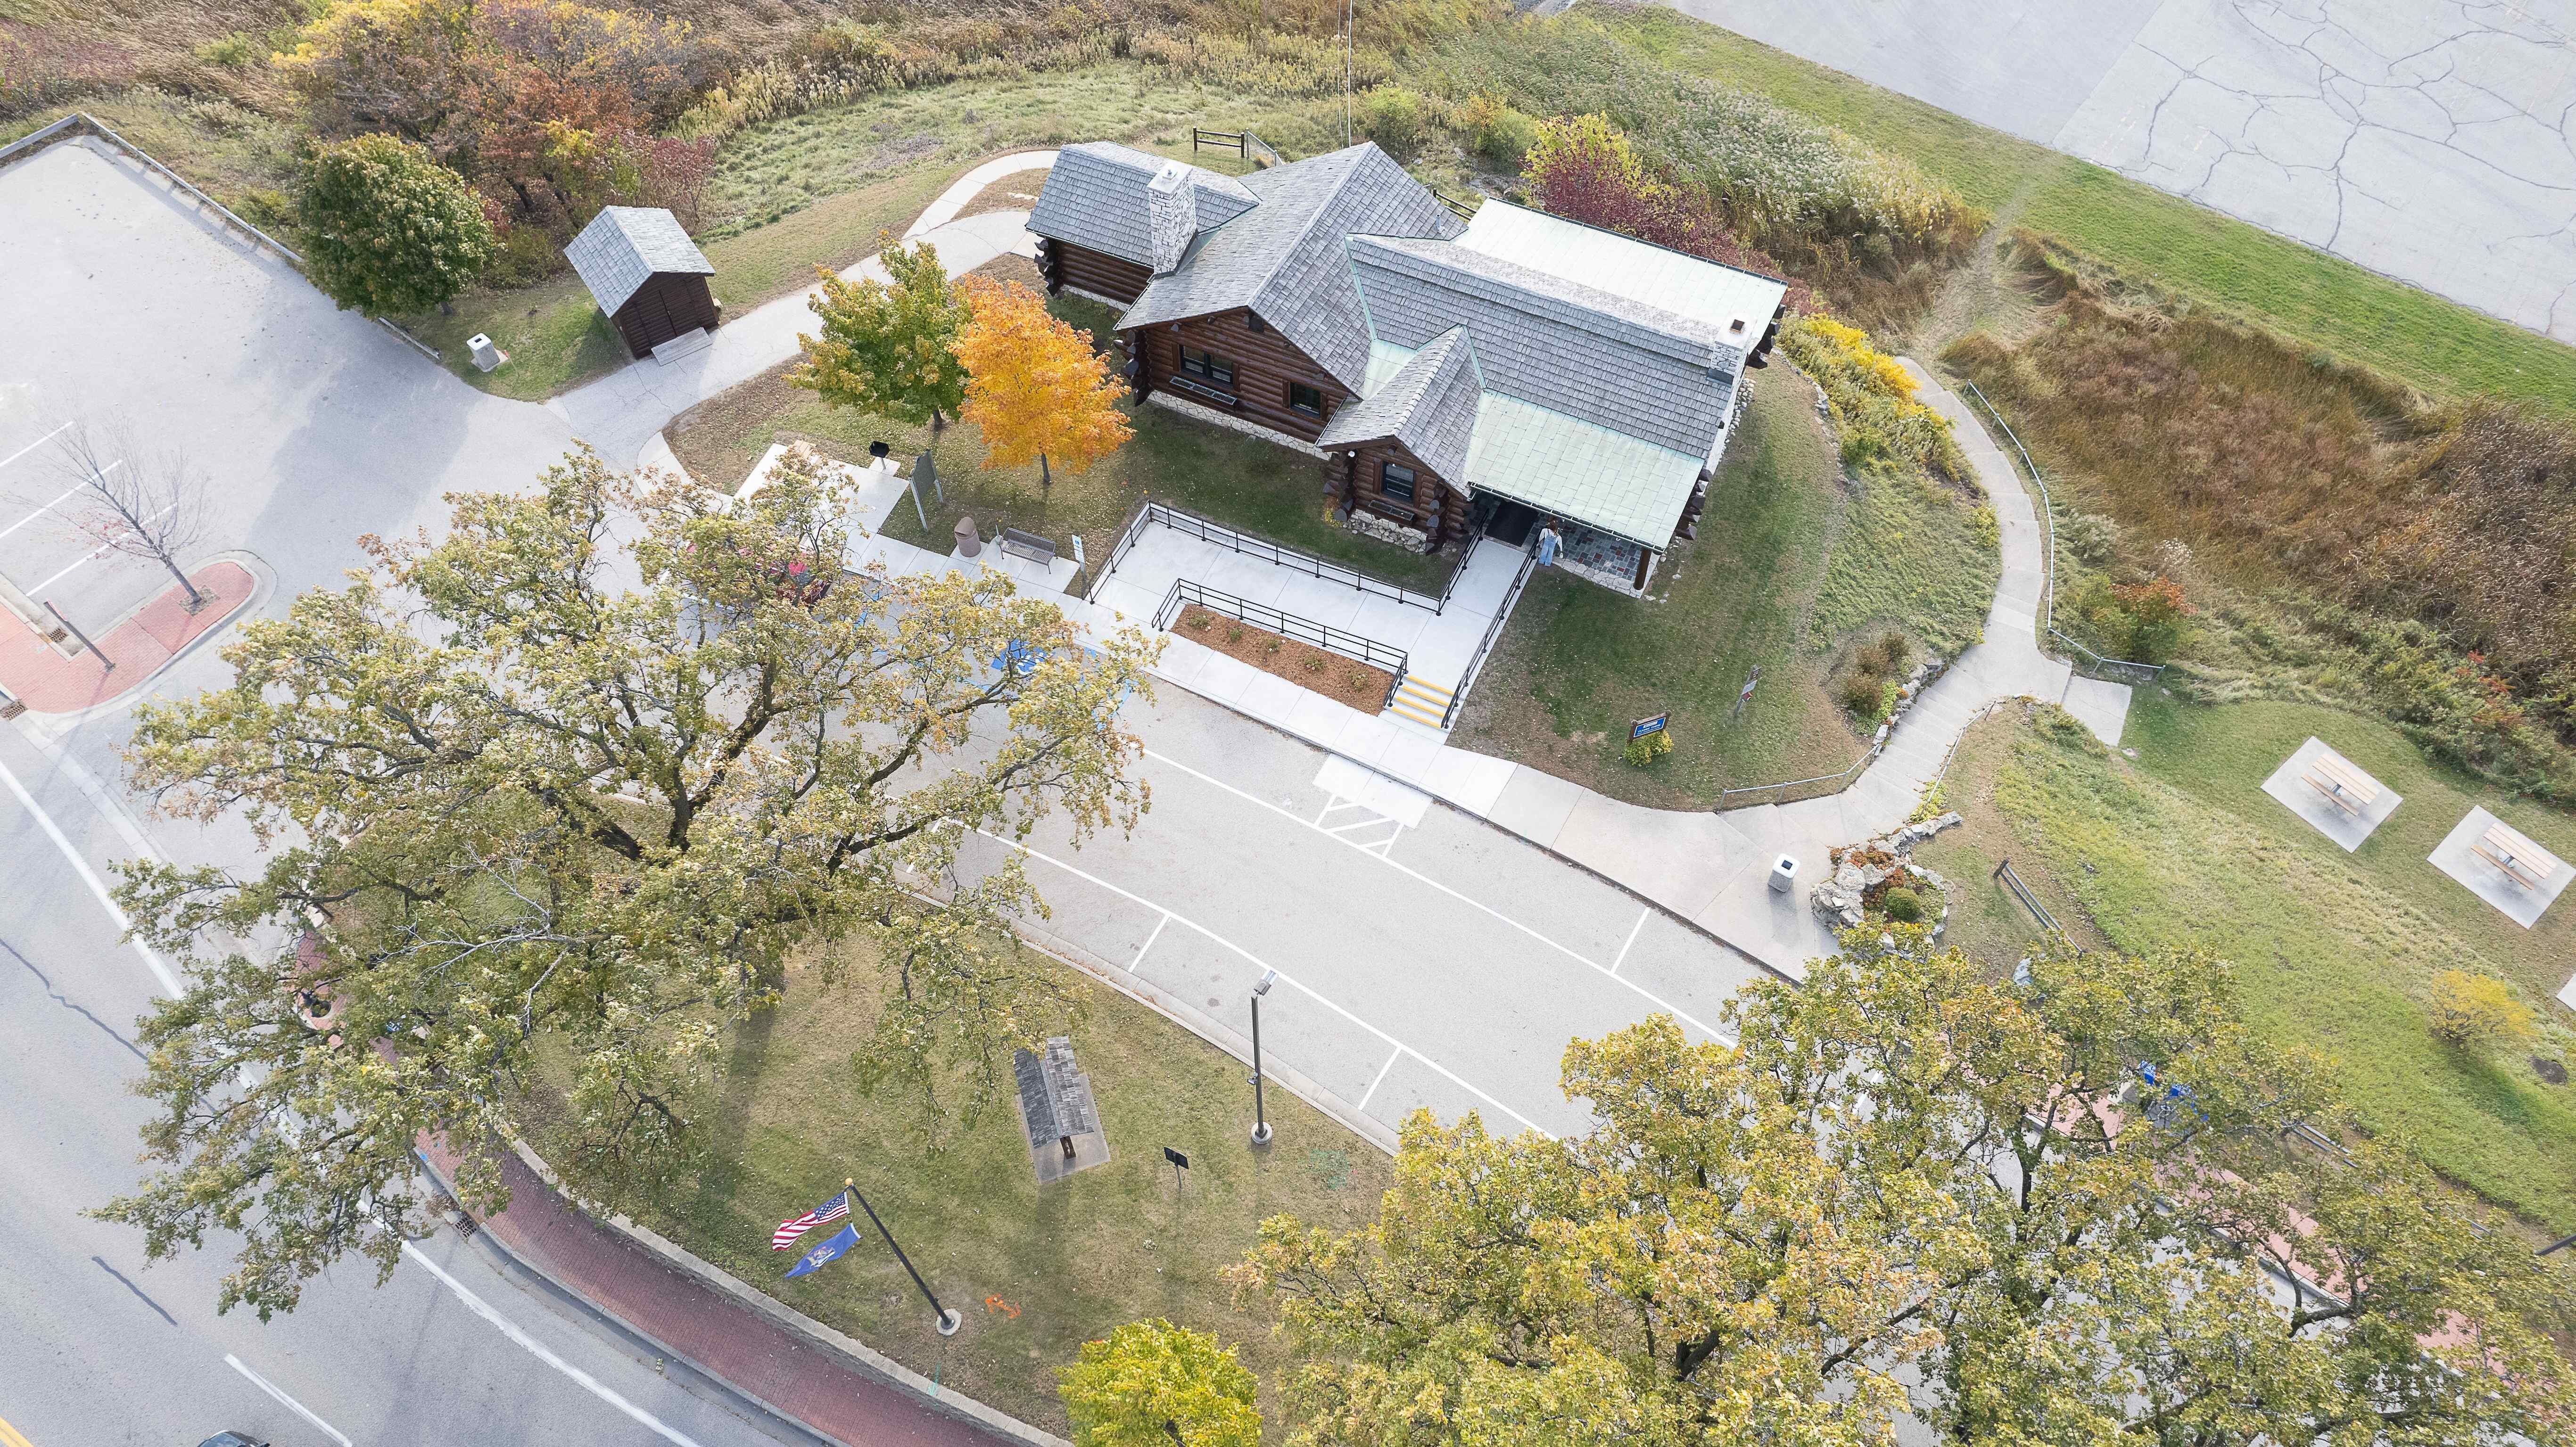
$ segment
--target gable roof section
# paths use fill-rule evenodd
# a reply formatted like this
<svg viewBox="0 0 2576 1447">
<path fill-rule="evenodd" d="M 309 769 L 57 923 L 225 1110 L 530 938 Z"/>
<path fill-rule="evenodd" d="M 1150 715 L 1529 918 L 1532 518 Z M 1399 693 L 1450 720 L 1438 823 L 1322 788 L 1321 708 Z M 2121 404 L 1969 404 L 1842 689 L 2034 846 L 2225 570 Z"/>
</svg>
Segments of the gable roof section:
<svg viewBox="0 0 2576 1447">
<path fill-rule="evenodd" d="M 1755 346 L 1786 298 L 1786 285 L 1780 280 L 1641 241 L 1617 233 L 1499 201 L 1487 201 L 1457 239 L 1458 246 L 1705 324 L 1734 346 Z"/>
<path fill-rule="evenodd" d="M 1316 440 L 1319 446 L 1332 447 L 1390 438 L 1401 443 L 1442 479 L 1467 487 L 1469 449 L 1481 390 L 1466 329 L 1457 326 L 1434 340 L 1402 364 L 1374 393 L 1337 411 Z"/>
<path fill-rule="evenodd" d="M 1356 393 L 1366 377 L 1369 349 L 1369 321 L 1345 254 L 1345 238 L 1355 232 L 1446 240 L 1459 234 L 1465 226 L 1373 143 L 1367 143 L 1250 175 L 1242 181 L 1260 203 L 1227 226 L 1202 233 L 1178 269 L 1153 280 L 1118 325 L 1123 330 L 1249 307 L 1313 361 Z"/>
<path fill-rule="evenodd" d="M 1491 391 L 1480 398 L 1465 475 L 1474 489 L 1491 491 L 1660 551 L 1668 548 L 1698 481 L 1702 458 L 1669 450 L 1622 432 Z"/>
<path fill-rule="evenodd" d="M 604 312 L 613 317 L 652 275 L 666 273 L 713 275 L 714 269 L 668 209 L 607 206 L 566 246 L 564 254 Z"/>
<path fill-rule="evenodd" d="M 1646 441 L 1657 447 L 1705 459 L 1717 449 L 1743 353 L 1707 324 L 1442 241 L 1355 235 L 1348 239 L 1349 262 L 1364 297 L 1373 337 L 1400 347 L 1419 348 L 1441 332 L 1463 322 L 1470 334 L 1485 388 Z"/>
<path fill-rule="evenodd" d="M 1145 187 L 1168 162 L 1163 157 L 1111 142 L 1090 142 L 1061 147 L 1026 226 L 1035 233 L 1151 268 L 1153 260 Z M 1193 166 L 1188 167 L 1201 231 L 1212 230 L 1255 208 L 1259 199 L 1238 180 Z"/>
</svg>

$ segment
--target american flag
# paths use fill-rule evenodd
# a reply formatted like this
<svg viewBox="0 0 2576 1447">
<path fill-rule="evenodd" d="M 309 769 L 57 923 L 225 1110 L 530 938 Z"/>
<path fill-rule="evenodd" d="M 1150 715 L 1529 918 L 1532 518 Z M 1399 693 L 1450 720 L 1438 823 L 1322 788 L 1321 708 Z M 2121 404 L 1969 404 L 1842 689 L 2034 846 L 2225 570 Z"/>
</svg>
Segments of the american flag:
<svg viewBox="0 0 2576 1447">
<path fill-rule="evenodd" d="M 803 1233 L 818 1225 L 847 1217 L 850 1209 L 849 1193 L 845 1190 L 812 1211 L 782 1222 L 772 1234 L 772 1250 L 788 1250 Z"/>
</svg>

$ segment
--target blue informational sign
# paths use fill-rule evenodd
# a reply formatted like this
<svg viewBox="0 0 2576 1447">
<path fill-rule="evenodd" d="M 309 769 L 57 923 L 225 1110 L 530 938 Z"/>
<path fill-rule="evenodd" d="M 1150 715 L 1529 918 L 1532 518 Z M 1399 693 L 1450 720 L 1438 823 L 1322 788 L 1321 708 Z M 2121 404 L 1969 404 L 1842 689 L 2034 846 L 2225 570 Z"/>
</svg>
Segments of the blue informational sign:
<svg viewBox="0 0 2576 1447">
<path fill-rule="evenodd" d="M 1670 716 L 1666 713 L 1635 721 L 1632 727 L 1631 740 L 1634 741 L 1665 730 Z"/>
</svg>

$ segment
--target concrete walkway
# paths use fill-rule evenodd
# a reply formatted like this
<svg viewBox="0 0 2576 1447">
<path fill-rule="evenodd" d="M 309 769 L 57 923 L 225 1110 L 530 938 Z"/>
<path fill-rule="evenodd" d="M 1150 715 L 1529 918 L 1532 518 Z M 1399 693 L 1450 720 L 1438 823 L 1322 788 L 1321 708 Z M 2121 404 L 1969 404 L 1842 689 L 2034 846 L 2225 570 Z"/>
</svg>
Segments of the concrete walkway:
<svg viewBox="0 0 2576 1447">
<path fill-rule="evenodd" d="M 665 451 L 647 448 L 669 421 L 687 409 L 799 356 L 798 337 L 817 327 L 809 302 L 820 293 L 820 285 L 770 301 L 722 324 L 704 349 L 666 362 L 647 357 L 544 404 L 570 424 L 574 434 L 621 467 L 642 459 L 667 465 Z M 1050 168 L 1055 151 L 1020 152 L 980 164 L 944 191 L 905 232 L 904 240 L 932 244 L 952 278 L 1007 254 L 1034 256 L 1036 239 L 1025 230 L 1026 211 L 1005 210 L 955 220 L 957 211 L 996 179 L 1016 173 Z M 841 275 L 887 280 L 881 260 L 873 255 Z"/>
</svg>

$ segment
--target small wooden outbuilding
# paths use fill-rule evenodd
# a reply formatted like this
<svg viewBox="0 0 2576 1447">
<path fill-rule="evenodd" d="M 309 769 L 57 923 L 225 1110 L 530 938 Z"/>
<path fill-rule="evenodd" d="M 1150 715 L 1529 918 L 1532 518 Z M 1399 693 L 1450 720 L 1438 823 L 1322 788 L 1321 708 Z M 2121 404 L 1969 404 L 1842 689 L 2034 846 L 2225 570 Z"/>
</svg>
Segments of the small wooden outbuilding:
<svg viewBox="0 0 2576 1447">
<path fill-rule="evenodd" d="M 641 359 L 663 343 L 700 328 L 712 332 L 720 323 L 720 310 L 708 286 L 714 269 L 668 209 L 612 206 L 604 208 L 566 249 L 565 256 L 624 339 L 634 357 Z"/>
</svg>

